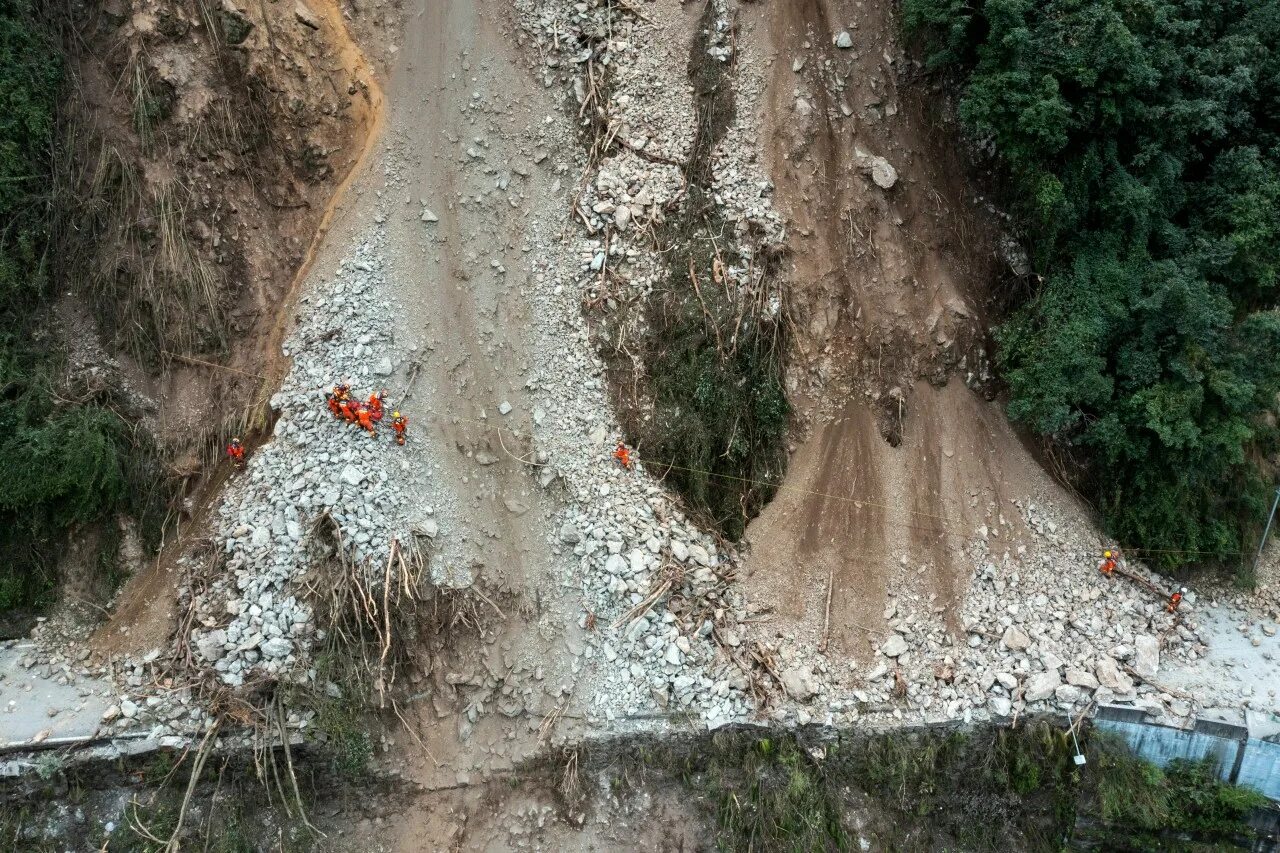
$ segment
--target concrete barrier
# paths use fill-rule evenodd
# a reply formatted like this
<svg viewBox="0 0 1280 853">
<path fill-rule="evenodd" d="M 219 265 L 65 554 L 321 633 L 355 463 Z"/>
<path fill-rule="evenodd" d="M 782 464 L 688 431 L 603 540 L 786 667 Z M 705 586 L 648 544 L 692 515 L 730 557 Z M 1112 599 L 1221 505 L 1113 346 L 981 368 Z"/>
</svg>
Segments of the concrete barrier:
<svg viewBox="0 0 1280 853">
<path fill-rule="evenodd" d="M 1149 722 L 1143 710 L 1126 706 L 1104 705 L 1095 712 L 1094 725 L 1100 730 L 1113 732 L 1124 739 L 1137 755 L 1161 767 L 1176 759 L 1195 761 L 1211 760 L 1224 781 L 1251 787 L 1273 800 L 1280 800 L 1280 718 L 1255 711 L 1243 713 L 1227 709 L 1212 709 L 1203 711 L 1191 728 L 1177 728 Z"/>
</svg>

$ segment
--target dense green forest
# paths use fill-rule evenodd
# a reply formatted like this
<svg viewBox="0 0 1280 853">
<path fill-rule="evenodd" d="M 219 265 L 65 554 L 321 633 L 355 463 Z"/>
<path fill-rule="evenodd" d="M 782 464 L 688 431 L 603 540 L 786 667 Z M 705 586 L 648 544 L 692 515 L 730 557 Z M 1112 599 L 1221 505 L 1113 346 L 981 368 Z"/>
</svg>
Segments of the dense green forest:
<svg viewBox="0 0 1280 853">
<path fill-rule="evenodd" d="M 49 306 L 53 283 L 53 230 L 57 213 L 55 144 L 63 67 L 52 29 L 41 10 L 27 0 L 0 0 L 0 403 L 0 453 L 4 474 L 0 479 L 0 611 L 45 604 L 53 587 L 57 545 L 74 526 L 103 518 L 128 498 L 130 431 L 102 393 L 67 386 L 64 376 L 64 359 L 51 328 Z"/>
<path fill-rule="evenodd" d="M 1245 563 L 1269 507 L 1277 433 L 1274 415 L 1280 383 L 1280 314 L 1276 313 L 1280 242 L 1280 32 L 1280 2 L 1169 0 L 903 0 L 905 28 L 925 40 L 929 67 L 961 75 L 960 117 L 974 140 L 995 150 L 1009 205 L 1038 272 L 1031 294 L 998 331 L 999 357 L 1010 392 L 1009 414 L 1088 463 L 1081 481 L 1120 543 L 1148 552 L 1166 567 L 1201 561 Z"/>
</svg>

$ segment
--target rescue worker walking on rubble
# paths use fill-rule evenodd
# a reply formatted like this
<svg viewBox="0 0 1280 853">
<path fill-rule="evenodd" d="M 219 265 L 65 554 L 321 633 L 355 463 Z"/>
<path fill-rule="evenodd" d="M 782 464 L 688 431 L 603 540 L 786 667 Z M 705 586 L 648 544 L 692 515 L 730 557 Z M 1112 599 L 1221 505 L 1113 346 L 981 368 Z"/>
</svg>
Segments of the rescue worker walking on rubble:
<svg viewBox="0 0 1280 853">
<path fill-rule="evenodd" d="M 356 416 L 358 425 L 369 433 L 371 437 L 376 437 L 376 430 L 373 421 L 372 414 L 368 406 L 359 403 L 356 410 Z"/>
<path fill-rule="evenodd" d="M 1185 586 L 1171 594 L 1170 599 L 1166 607 L 1166 611 L 1170 613 L 1176 613 L 1184 596 L 1188 591 Z"/>
<path fill-rule="evenodd" d="M 383 418 L 383 406 L 386 394 L 385 390 L 377 392 L 371 393 L 368 399 L 367 405 L 370 412 L 371 419 L 375 422 L 380 422 Z"/>
<path fill-rule="evenodd" d="M 619 463 L 623 469 L 631 469 L 631 464 L 630 449 L 620 440 L 612 455 Z"/>
<path fill-rule="evenodd" d="M 1103 559 L 1099 564 L 1100 571 L 1106 576 L 1111 577 L 1117 566 L 1117 561 L 1113 550 L 1105 550 L 1103 553 Z"/>
<path fill-rule="evenodd" d="M 392 428 L 394 433 L 396 445 L 404 446 L 406 442 L 405 434 L 408 421 L 399 411 L 392 412 Z"/>
<path fill-rule="evenodd" d="M 226 449 L 227 454 L 236 469 L 244 469 L 244 449 L 239 438 L 232 438 Z"/>
</svg>

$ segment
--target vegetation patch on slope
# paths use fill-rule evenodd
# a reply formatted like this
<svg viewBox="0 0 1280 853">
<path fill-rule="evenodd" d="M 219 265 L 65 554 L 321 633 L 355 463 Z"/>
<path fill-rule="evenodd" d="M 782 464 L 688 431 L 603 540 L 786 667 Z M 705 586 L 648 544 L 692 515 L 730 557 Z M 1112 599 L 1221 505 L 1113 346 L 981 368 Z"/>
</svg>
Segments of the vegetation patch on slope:
<svg viewBox="0 0 1280 853">
<path fill-rule="evenodd" d="M 1049 720 L 1033 720 L 1015 729 L 992 727 L 961 731 L 936 729 L 809 738 L 808 733 L 724 729 L 687 744 L 663 743 L 632 747 L 624 762 L 612 761 L 632 784 L 653 772 L 674 773 L 714 824 L 718 849 L 796 851 L 859 850 L 860 838 L 876 840 L 893 850 L 1058 851 L 1086 841 L 1114 850 L 1188 850 L 1232 849 L 1254 837 L 1246 818 L 1267 802 L 1258 792 L 1222 783 L 1212 766 L 1176 762 L 1164 771 L 1132 755 L 1124 744 L 1110 736 L 1086 730 L 1079 735 L 1088 763 L 1076 766 L 1071 734 Z"/>
<path fill-rule="evenodd" d="M 0 402 L 0 457 L 5 460 L 5 476 L 0 479 L 0 612 L 48 604 L 55 581 L 53 545 L 74 527 L 107 517 L 131 495 L 137 498 L 150 490 L 139 487 L 150 477 L 132 459 L 142 458 L 129 425 L 114 411 L 112 394 L 102 388 L 66 381 L 63 353 L 50 330 L 49 303 L 53 293 L 50 228 L 58 201 L 53 192 L 56 109 L 62 89 L 63 66 L 53 30 L 39 7 L 25 0 L 0 1 L 0 137 Z"/>
<path fill-rule="evenodd" d="M 1032 294 L 999 331 L 1000 359 L 1010 388 L 1010 414 L 1087 462 L 1079 477 L 1116 537 L 1169 567 L 1213 558 L 1227 562 L 1250 550 L 1267 509 L 1277 438 L 1275 415 L 1280 382 L 1280 313 L 1276 312 L 1280 250 L 1280 59 L 1272 48 L 1280 37 L 1280 2 L 1204 4 L 1187 0 L 1124 4 L 1095 0 L 978 0 L 904 0 L 906 29 L 927 36 L 930 67 L 955 69 L 963 75 L 960 116 L 975 140 L 994 151 L 1009 179 L 1009 198 L 1038 273 Z"/>
<path fill-rule="evenodd" d="M 683 166 L 688 195 L 658 230 L 658 244 L 666 259 L 667 281 L 646 307 L 647 328 L 641 351 L 654 409 L 651 418 L 628 425 L 650 467 L 677 489 L 693 509 L 731 540 L 740 538 L 747 524 L 771 498 L 786 466 L 785 444 L 791 410 L 782 385 L 783 324 L 757 303 L 758 294 L 744 292 L 725 277 L 729 265 L 751 266 L 729 250 L 723 236 L 729 229 L 712 195 L 712 153 L 734 118 L 735 102 L 731 83 L 732 65 L 709 55 L 709 38 L 716 25 L 716 6 L 708 1 L 690 50 L 689 75 L 694 87 L 697 125 L 689 161 Z M 773 263 L 767 256 L 754 262 Z"/>
</svg>

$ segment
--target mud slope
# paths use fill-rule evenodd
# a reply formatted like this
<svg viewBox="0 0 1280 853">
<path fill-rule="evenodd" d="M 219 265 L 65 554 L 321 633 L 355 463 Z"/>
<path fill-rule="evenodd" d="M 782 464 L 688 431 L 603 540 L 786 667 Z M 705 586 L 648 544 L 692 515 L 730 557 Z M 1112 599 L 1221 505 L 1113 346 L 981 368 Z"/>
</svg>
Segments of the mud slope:
<svg viewBox="0 0 1280 853">
<path fill-rule="evenodd" d="M 1022 448 L 998 409 L 964 386 L 984 379 L 982 288 L 998 274 L 992 218 L 968 193 L 953 126 L 945 126 L 917 83 L 903 81 L 913 68 L 898 46 L 894 4 L 804 1 L 771 4 L 755 12 L 747 30 L 750 48 L 773 57 L 767 93 L 759 104 L 778 205 L 790 218 L 791 294 L 796 336 L 789 388 L 811 426 L 798 448 L 780 496 L 750 528 L 749 591 L 755 600 L 774 604 L 783 620 L 816 641 L 824 621 L 829 577 L 833 651 L 865 658 L 883 635 L 886 594 L 914 588 L 931 612 L 955 628 L 954 614 L 972 571 L 960 547 L 982 525 L 997 527 L 1002 504 L 1029 491 L 1054 488 Z M 878 156 L 894 166 L 898 179 L 887 189 L 872 181 L 871 166 Z M 852 35 L 852 49 L 834 47 L 833 38 L 843 30 Z"/>
</svg>

